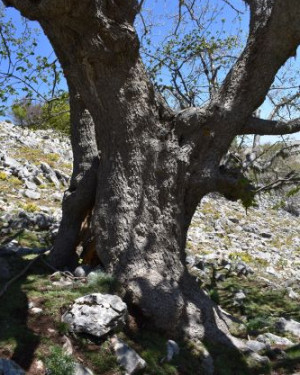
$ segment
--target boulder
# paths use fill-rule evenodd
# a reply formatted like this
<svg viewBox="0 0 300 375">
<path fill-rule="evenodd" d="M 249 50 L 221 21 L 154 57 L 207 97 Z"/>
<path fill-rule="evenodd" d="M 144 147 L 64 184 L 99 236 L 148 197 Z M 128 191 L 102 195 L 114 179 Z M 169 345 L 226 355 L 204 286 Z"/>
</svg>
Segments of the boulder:
<svg viewBox="0 0 300 375">
<path fill-rule="evenodd" d="M 65 313 L 62 317 L 62 321 L 69 324 L 71 332 L 78 332 L 87 333 L 97 337 L 101 337 L 112 331 L 114 331 L 124 326 L 127 316 L 127 305 L 118 296 L 114 295 L 95 293 L 78 298 L 72 306 L 70 310 Z"/>
</svg>

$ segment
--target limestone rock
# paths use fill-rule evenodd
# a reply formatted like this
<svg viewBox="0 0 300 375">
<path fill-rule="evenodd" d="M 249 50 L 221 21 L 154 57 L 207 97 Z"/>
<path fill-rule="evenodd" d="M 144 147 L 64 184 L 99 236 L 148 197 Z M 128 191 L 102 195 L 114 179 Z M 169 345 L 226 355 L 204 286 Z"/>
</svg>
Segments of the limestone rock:
<svg viewBox="0 0 300 375">
<path fill-rule="evenodd" d="M 279 332 L 289 332 L 298 337 L 299 339 L 300 337 L 300 323 L 294 320 L 290 319 L 291 320 L 287 320 L 284 318 L 280 318 L 276 323 L 276 327 Z"/>
<path fill-rule="evenodd" d="M 75 364 L 74 375 L 93 375 L 93 373 L 89 368 L 85 367 L 82 365 L 78 363 Z"/>
<path fill-rule="evenodd" d="M 65 354 L 70 356 L 71 355 L 73 354 L 73 346 L 71 341 L 68 337 L 64 335 L 62 338 L 63 344 L 62 348 Z"/>
<path fill-rule="evenodd" d="M 69 324 L 71 331 L 87 333 L 95 336 L 100 337 L 123 326 L 124 326 L 127 315 L 127 307 L 120 297 L 113 295 L 96 293 L 77 298 L 70 310 L 65 313 L 62 317 L 62 321 Z"/>
<path fill-rule="evenodd" d="M 84 266 L 79 266 L 75 269 L 73 273 L 75 277 L 86 277 L 91 268 L 91 267 L 87 265 L 82 265 Z"/>
<path fill-rule="evenodd" d="M 172 340 L 168 340 L 167 345 L 167 355 L 166 359 L 168 362 L 172 360 L 174 356 L 175 355 L 179 354 L 179 348 L 178 344 L 174 341 Z"/>
<path fill-rule="evenodd" d="M 32 190 L 26 189 L 24 192 L 24 196 L 28 197 L 28 198 L 36 200 L 40 199 L 41 195 L 39 192 Z"/>
<path fill-rule="evenodd" d="M 144 369 L 146 366 L 146 362 L 131 348 L 123 341 L 115 336 L 116 337 L 113 337 L 111 341 L 113 346 L 113 348 L 116 354 L 118 363 L 126 370 L 126 374 L 130 375 L 135 373 L 140 370 Z"/>
<path fill-rule="evenodd" d="M 268 345 L 264 342 L 254 340 L 250 340 L 246 342 L 246 346 L 251 350 L 254 352 L 259 352 L 268 348 Z"/>
<path fill-rule="evenodd" d="M 271 333 L 264 333 L 257 336 L 256 340 L 258 341 L 272 346 L 273 345 L 293 346 L 293 342 L 288 339 L 284 337 L 281 337 Z"/>
</svg>

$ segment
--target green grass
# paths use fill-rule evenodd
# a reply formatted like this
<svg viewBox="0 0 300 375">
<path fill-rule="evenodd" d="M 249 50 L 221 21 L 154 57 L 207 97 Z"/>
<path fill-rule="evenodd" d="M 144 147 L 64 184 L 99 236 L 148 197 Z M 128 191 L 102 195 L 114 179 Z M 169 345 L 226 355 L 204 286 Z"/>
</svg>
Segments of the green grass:
<svg viewBox="0 0 300 375">
<path fill-rule="evenodd" d="M 32 162 L 37 165 L 41 164 L 40 163 L 40 162 L 44 162 L 48 163 L 51 167 L 55 167 L 57 164 L 60 158 L 59 154 L 53 153 L 49 153 L 47 154 L 43 152 L 43 150 L 36 148 L 34 149 L 30 147 L 26 146 L 23 146 L 16 148 L 13 154 L 13 157 L 25 159 Z"/>
<path fill-rule="evenodd" d="M 105 341 L 97 351 L 89 349 L 89 344 L 87 343 L 81 344 L 81 350 L 83 350 L 87 359 L 90 363 L 92 367 L 96 369 L 97 373 L 102 374 L 109 371 L 114 371 L 114 375 L 120 374 L 122 373 L 117 361 L 115 354 L 110 346 L 109 342 Z"/>
<path fill-rule="evenodd" d="M 44 358 L 47 370 L 48 370 L 47 374 L 52 375 L 73 375 L 74 373 L 75 364 L 74 360 L 71 356 L 64 354 L 63 350 L 58 346 L 52 346 L 50 349 L 49 355 L 48 356 Z"/>
<path fill-rule="evenodd" d="M 34 203 L 24 203 L 26 204 L 21 204 L 20 207 L 24 210 L 28 212 L 33 213 L 39 210 L 39 207 Z"/>
<path fill-rule="evenodd" d="M 1 299 L 0 312 L 0 347 L 4 347 L 12 353 L 17 353 L 17 358 L 21 358 L 24 352 L 30 358 L 39 347 L 43 346 L 42 354 L 43 360 L 48 356 L 50 348 L 58 344 L 50 338 L 36 334 L 28 325 L 29 311 L 27 302 L 38 300 L 44 312 L 35 321 L 49 320 L 59 336 L 68 334 L 68 326 L 60 321 L 61 315 L 75 299 L 83 295 L 96 292 L 111 293 L 118 289 L 118 285 L 112 276 L 102 273 L 97 274 L 90 282 L 85 284 L 75 280 L 71 287 L 62 287 L 54 286 L 48 277 L 52 272 L 41 261 L 31 267 L 29 273 L 14 283 Z M 145 326 L 139 330 L 122 332 L 119 336 L 139 353 L 141 357 L 145 359 L 148 365 L 145 374 L 150 375 L 175 375 L 206 374 L 202 369 L 203 349 L 204 347 L 213 357 L 216 375 L 226 375 L 269 374 L 269 367 L 258 368 L 256 363 L 225 345 L 219 345 L 205 342 L 202 349 L 185 342 L 178 342 L 181 352 L 169 363 L 162 361 L 166 354 L 166 341 L 171 338 L 160 333 L 152 332 Z M 244 319 L 247 331 L 239 334 L 245 338 L 247 334 L 257 334 L 261 332 L 273 330 L 273 323 L 281 316 L 290 317 L 300 321 L 300 314 L 298 302 L 288 298 L 284 290 L 272 290 L 256 277 L 240 278 L 232 276 L 221 283 L 212 283 L 209 292 L 213 299 L 218 300 L 223 307 L 234 315 Z M 73 341 L 85 364 L 98 374 L 122 374 L 108 340 L 91 345 L 90 339 L 79 334 Z M 291 374 L 298 365 L 300 357 L 300 349 L 298 345 L 286 351 L 288 357 L 284 360 L 273 360 L 272 368 L 278 370 L 278 374 Z M 18 274 L 34 256 L 28 256 L 21 258 L 9 258 L 13 273 Z M 232 297 L 240 288 L 247 294 L 243 307 L 233 306 Z M 50 354 L 54 364 L 56 360 L 63 362 L 57 367 L 66 365 L 64 358 L 58 353 Z M 22 233 L 22 240 L 35 241 L 31 232 Z"/>
<path fill-rule="evenodd" d="M 209 290 L 211 298 L 221 305 L 225 310 L 238 317 L 243 318 L 247 317 L 245 324 L 249 334 L 257 334 L 266 330 L 274 332 L 274 322 L 280 317 L 292 318 L 298 321 L 300 320 L 300 315 L 299 302 L 291 299 L 287 296 L 285 289 L 271 289 L 254 276 L 246 278 L 240 278 L 233 276 L 227 279 L 222 283 L 218 283 Z M 233 296 L 238 290 L 243 290 L 246 296 L 242 306 L 233 306 Z"/>
</svg>

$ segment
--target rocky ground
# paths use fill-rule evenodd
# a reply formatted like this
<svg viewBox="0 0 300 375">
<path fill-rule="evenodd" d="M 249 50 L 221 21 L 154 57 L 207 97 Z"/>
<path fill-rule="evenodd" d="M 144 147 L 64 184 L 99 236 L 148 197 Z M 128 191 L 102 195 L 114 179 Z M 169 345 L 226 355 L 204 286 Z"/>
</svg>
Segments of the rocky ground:
<svg viewBox="0 0 300 375">
<path fill-rule="evenodd" d="M 230 361 L 230 355 L 222 349 L 213 348 L 214 357 L 210 360 L 204 347 L 200 353 L 182 343 L 176 343 L 168 338 L 152 332 L 146 327 L 141 333 L 132 317 L 118 336 L 106 336 L 110 329 L 114 330 L 116 321 L 124 327 L 124 309 L 120 307 L 122 302 L 114 300 L 114 307 L 110 301 L 92 304 L 90 297 L 86 306 L 80 299 L 79 309 L 91 309 L 91 315 L 104 306 L 112 318 L 106 326 L 87 327 L 77 331 L 74 327 L 85 327 L 86 322 L 75 323 L 70 318 L 71 304 L 77 299 L 92 293 L 115 293 L 118 287 L 113 278 L 98 269 L 92 270 L 87 267 L 79 268 L 75 274 L 54 272 L 42 257 L 35 260 L 36 255 L 50 248 L 56 235 L 61 214 L 60 207 L 63 192 L 67 187 L 71 170 L 72 156 L 68 139 L 51 131 L 33 131 L 19 128 L 7 123 L 0 123 L 0 288 L 5 287 L 16 275 L 20 275 L 6 290 L 0 289 L 0 373 L 11 364 L 7 359 L 12 359 L 31 375 L 46 374 L 122 374 L 127 362 L 131 359 L 127 373 L 142 373 L 155 375 L 208 374 L 300 374 L 300 266 L 299 201 L 297 197 L 287 202 L 280 196 L 259 197 L 258 206 L 247 211 L 238 203 L 234 203 L 213 195 L 205 198 L 195 215 L 188 234 L 186 261 L 191 272 L 197 277 L 202 288 L 225 310 L 236 317 L 236 322 L 232 326 L 233 333 L 243 339 L 255 363 L 260 362 L 260 370 L 255 370 L 245 359 Z M 199 368 L 199 355 L 206 364 L 205 370 Z M 25 373 L 15 368 L 10 374 Z M 96 295 L 92 301 L 102 301 L 102 297 Z M 106 332 L 99 336 L 94 332 Z"/>
</svg>

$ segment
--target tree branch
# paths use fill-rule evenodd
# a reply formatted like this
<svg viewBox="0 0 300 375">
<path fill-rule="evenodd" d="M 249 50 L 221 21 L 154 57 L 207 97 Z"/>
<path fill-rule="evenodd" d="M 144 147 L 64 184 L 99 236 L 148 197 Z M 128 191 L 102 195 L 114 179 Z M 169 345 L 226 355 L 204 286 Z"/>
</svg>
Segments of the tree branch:
<svg viewBox="0 0 300 375">
<path fill-rule="evenodd" d="M 290 184 L 298 184 L 300 181 L 300 177 L 294 172 L 296 171 L 290 171 L 285 177 L 276 179 L 276 180 L 266 185 L 259 188 L 255 191 L 256 194 L 259 193 L 268 191 L 273 190 L 279 189 L 284 186 Z"/>
<path fill-rule="evenodd" d="M 246 46 L 243 52 L 227 76 L 219 92 L 214 101 L 215 105 L 235 117 L 227 120 L 231 122 L 232 126 L 243 127 L 242 122 L 248 118 L 263 102 L 278 70 L 286 61 L 290 57 L 295 56 L 297 47 L 300 43 L 300 2 L 297 0 L 253 0 L 247 1 L 250 6 L 251 15 L 250 24 L 250 32 Z"/>
<path fill-rule="evenodd" d="M 256 134 L 261 135 L 279 135 L 292 134 L 300 131 L 300 118 L 296 119 L 286 122 L 271 120 L 261 119 L 256 117 L 252 117 L 246 124 L 243 129 L 242 128 L 238 135 Z"/>
</svg>

